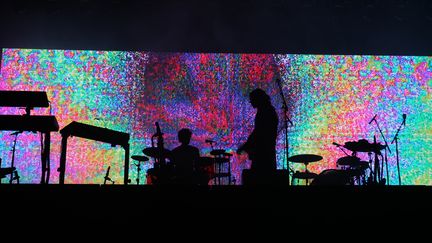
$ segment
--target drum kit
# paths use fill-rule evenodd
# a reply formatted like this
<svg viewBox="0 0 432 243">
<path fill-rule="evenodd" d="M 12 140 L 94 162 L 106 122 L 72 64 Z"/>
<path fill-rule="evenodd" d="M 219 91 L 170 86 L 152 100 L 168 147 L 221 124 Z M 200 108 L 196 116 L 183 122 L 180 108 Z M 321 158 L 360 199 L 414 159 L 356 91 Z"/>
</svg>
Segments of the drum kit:
<svg viewBox="0 0 432 243">
<path fill-rule="evenodd" d="M 320 161 L 324 158 L 320 155 L 310 154 L 301 154 L 292 156 L 287 159 L 290 162 L 304 165 L 304 171 L 295 171 L 292 176 L 291 181 L 292 186 L 295 181 L 304 180 L 306 185 L 359 185 L 382 184 L 384 179 L 380 175 L 382 161 L 377 158 L 386 147 L 378 142 L 370 143 L 364 139 L 347 142 L 343 145 L 332 143 L 342 149 L 346 156 L 340 157 L 336 163 L 339 169 L 327 169 L 318 174 L 309 171 L 307 166 L 311 163 L 315 163 Z M 197 179 L 195 184 L 202 184 L 206 185 L 213 179 L 215 185 L 221 184 L 221 179 L 226 178 L 231 185 L 230 160 L 232 154 L 223 149 L 212 149 L 209 156 L 200 157 L 194 166 L 194 172 Z M 175 168 L 169 163 L 162 164 L 158 163 L 154 163 L 154 167 L 147 170 L 147 184 L 176 184 Z M 152 157 L 155 161 L 170 159 L 171 151 L 164 148 L 150 147 L 143 150 L 145 156 L 135 155 L 131 157 L 137 163 L 133 164 L 137 167 L 137 174 L 136 183 L 140 185 L 140 179 L 141 163 L 149 163 Z M 357 157 L 358 153 L 367 153 L 369 156 L 369 161 L 365 161 Z M 346 153 L 343 149 L 351 151 L 351 154 Z M 375 154 L 375 162 L 372 158 L 372 154 Z M 369 174 L 365 173 L 369 170 Z"/>
<path fill-rule="evenodd" d="M 292 156 L 287 158 L 288 162 L 304 164 L 305 170 L 293 172 L 291 184 L 296 180 L 305 180 L 307 186 L 312 179 L 311 185 L 360 185 L 385 184 L 385 180 L 382 175 L 384 160 L 381 151 L 388 147 L 377 142 L 374 137 L 374 143 L 370 143 L 365 139 L 347 142 L 343 145 L 332 143 L 344 152 L 346 156 L 342 157 L 337 160 L 337 165 L 341 169 L 331 169 L 325 170 L 318 174 L 308 171 L 308 164 L 321 161 L 323 157 L 319 155 L 311 154 L 301 154 Z M 164 148 L 163 135 L 157 122 L 156 123 L 157 132 L 152 137 L 151 142 L 152 146 L 142 150 L 145 156 L 139 155 L 134 155 L 130 157 L 136 162 L 137 172 L 136 184 L 140 185 L 140 179 L 141 163 L 149 162 L 151 157 L 154 160 L 153 167 L 147 170 L 147 184 L 176 184 L 180 182 L 179 177 L 185 176 L 177 173 L 173 163 L 166 162 L 173 156 L 170 150 Z M 210 156 L 200 157 L 193 162 L 193 170 L 187 183 L 202 185 L 208 185 L 213 178 L 215 185 L 227 184 L 222 182 L 226 181 L 229 186 L 231 183 L 231 174 L 230 161 L 232 154 L 223 149 L 215 149 L 212 145 L 216 142 L 211 140 L 205 140 L 211 147 Z M 364 161 L 357 157 L 357 153 L 367 153 L 369 156 L 369 161 Z M 158 137 L 157 146 L 154 146 L 153 138 Z M 349 155 L 344 149 L 353 152 Z M 368 178 L 366 173 L 368 169 L 370 173 Z M 371 154 L 375 155 L 374 162 Z M 380 162 L 379 155 L 382 158 Z"/>
<path fill-rule="evenodd" d="M 147 170 L 146 180 L 147 178 L 147 184 L 177 184 L 177 177 L 174 166 L 169 162 L 162 164 L 158 162 L 161 157 L 165 160 L 170 160 L 171 155 L 171 151 L 165 148 L 161 149 L 157 147 L 149 147 L 142 150 L 145 156 L 135 155 L 130 157 L 137 162 L 134 164 L 137 168 L 137 176 L 136 181 L 137 185 L 140 184 L 140 179 L 141 163 L 150 163 L 150 158 L 155 159 L 154 167 Z M 223 149 L 214 149 L 210 151 L 210 156 L 202 156 L 194 163 L 194 180 L 195 184 L 203 184 L 207 185 L 213 178 L 215 180 L 215 184 L 221 183 L 222 178 L 226 177 L 230 181 L 227 183 L 231 183 L 230 162 L 230 158 L 232 154 Z"/>
<path fill-rule="evenodd" d="M 318 174 L 308 171 L 307 166 L 310 163 L 321 161 L 323 159 L 321 156 L 312 154 L 300 154 L 289 157 L 288 160 L 293 163 L 301 163 L 305 165 L 305 170 L 302 172 L 297 171 L 293 173 L 291 185 L 292 183 L 293 185 L 294 179 L 306 181 L 306 185 L 309 185 L 309 179 L 313 181 L 310 185 L 364 185 L 385 184 L 385 180 L 382 175 L 383 159 L 379 159 L 382 150 L 386 149 L 386 146 L 376 142 L 370 143 L 364 139 L 346 142 L 344 145 L 333 143 L 335 145 L 353 152 L 350 155 L 343 150 L 342 151 L 347 155 L 338 159 L 337 160 L 337 166 L 341 169 L 327 169 Z M 357 157 L 358 153 L 367 153 L 369 157 L 369 161 L 364 161 Z M 372 159 L 372 154 L 375 154 L 375 160 Z M 369 175 L 366 174 L 367 170 L 369 170 Z"/>
</svg>

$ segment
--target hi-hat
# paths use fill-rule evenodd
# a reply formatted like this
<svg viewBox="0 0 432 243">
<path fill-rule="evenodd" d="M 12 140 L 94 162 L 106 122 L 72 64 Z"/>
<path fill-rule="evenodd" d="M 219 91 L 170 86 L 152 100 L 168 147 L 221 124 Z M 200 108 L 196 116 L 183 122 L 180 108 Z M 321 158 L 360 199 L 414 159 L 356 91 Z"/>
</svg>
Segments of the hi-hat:
<svg viewBox="0 0 432 243">
<path fill-rule="evenodd" d="M 315 162 L 319 161 L 323 159 L 323 157 L 319 155 L 309 154 L 302 154 L 298 155 L 295 155 L 288 158 L 288 161 L 296 163 L 304 163 Z"/>
<path fill-rule="evenodd" d="M 135 155 L 134 155 L 130 157 L 133 158 L 131 159 L 141 162 L 148 161 L 149 159 L 149 158 L 145 156 Z"/>
<path fill-rule="evenodd" d="M 162 149 L 155 147 L 148 147 L 150 148 L 145 148 L 143 151 L 144 154 L 150 157 L 155 158 L 164 157 L 162 158 L 167 158 L 171 155 L 171 151 L 167 149 L 164 148 Z"/>
</svg>

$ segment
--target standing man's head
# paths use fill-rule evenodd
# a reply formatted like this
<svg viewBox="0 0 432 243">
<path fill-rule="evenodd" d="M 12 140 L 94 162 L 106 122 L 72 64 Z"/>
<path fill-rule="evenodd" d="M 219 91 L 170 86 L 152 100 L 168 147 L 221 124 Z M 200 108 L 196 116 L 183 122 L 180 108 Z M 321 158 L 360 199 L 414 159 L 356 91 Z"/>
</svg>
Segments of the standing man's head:
<svg viewBox="0 0 432 243">
<path fill-rule="evenodd" d="M 191 130 L 186 128 L 181 129 L 178 133 L 178 139 L 181 144 L 187 145 L 191 142 L 190 141 L 192 134 Z"/>
<path fill-rule="evenodd" d="M 255 108 L 265 106 L 263 105 L 271 104 L 270 98 L 266 93 L 264 90 L 258 88 L 254 90 L 249 94 L 249 96 L 250 102 L 252 106 L 253 107 Z"/>
</svg>

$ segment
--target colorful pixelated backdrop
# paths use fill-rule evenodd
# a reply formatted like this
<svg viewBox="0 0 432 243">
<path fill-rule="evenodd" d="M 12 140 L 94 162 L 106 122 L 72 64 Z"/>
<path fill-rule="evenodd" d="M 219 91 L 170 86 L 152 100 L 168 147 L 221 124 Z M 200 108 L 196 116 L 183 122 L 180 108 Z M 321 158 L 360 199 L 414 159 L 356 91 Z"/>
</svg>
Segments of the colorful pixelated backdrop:
<svg viewBox="0 0 432 243">
<path fill-rule="evenodd" d="M 201 155 L 206 156 L 211 149 L 204 139 L 217 140 L 215 147 L 234 152 L 252 130 L 255 111 L 248 102 L 248 93 L 259 86 L 270 94 L 274 105 L 279 112 L 280 124 L 278 143 L 278 168 L 285 168 L 284 141 L 282 122 L 282 102 L 275 78 L 280 77 L 283 82 L 283 92 L 289 104 L 289 115 L 294 125 L 289 127 L 289 155 L 308 153 L 322 155 L 324 160 L 309 165 L 310 170 L 317 173 L 330 168 L 336 168 L 336 160 L 346 155 L 333 144 L 366 139 L 372 143 L 374 135 L 379 142 L 383 142 L 375 123 L 368 124 L 374 114 L 388 142 L 392 140 L 402 120 L 402 114 L 407 114 L 406 125 L 399 134 L 400 166 L 403 185 L 432 185 L 432 161 L 431 143 L 432 129 L 432 57 L 305 55 L 234 54 L 165 53 L 136 52 L 3 49 L 0 82 L 0 90 L 19 90 L 46 91 L 52 108 L 36 108 L 32 114 L 55 114 L 61 128 L 73 121 L 77 121 L 128 133 L 131 137 L 131 155 L 142 155 L 142 149 L 151 146 L 150 136 L 155 132 L 154 122 L 158 120 L 165 135 L 165 146 L 170 149 L 177 147 L 176 134 L 179 129 L 186 127 L 193 131 L 192 144 L 200 148 Z M 111 166 L 111 176 L 116 183 L 123 183 L 124 149 L 99 142 L 73 137 L 68 140 L 66 183 L 102 183 L 107 167 Z M 25 132 L 17 137 L 15 161 L 22 183 L 40 183 L 40 134 Z M 61 135 L 55 132 L 51 139 L 51 183 L 57 183 Z M 0 156 L 3 160 L 2 166 L 7 167 L 11 162 L 13 138 L 11 132 L 2 131 L 0 137 Z M 241 171 L 250 165 L 246 155 L 236 155 L 231 159 L 233 176 L 238 185 L 241 180 Z M 391 143 L 388 158 L 390 184 L 398 184 L 395 145 Z M 0 108 L 1 114 L 23 114 L 23 110 L 16 108 Z M 137 168 L 131 162 L 130 177 L 134 183 Z M 144 165 L 144 171 L 152 167 L 152 161 Z M 298 165 L 290 165 L 296 170 L 303 169 Z"/>
</svg>

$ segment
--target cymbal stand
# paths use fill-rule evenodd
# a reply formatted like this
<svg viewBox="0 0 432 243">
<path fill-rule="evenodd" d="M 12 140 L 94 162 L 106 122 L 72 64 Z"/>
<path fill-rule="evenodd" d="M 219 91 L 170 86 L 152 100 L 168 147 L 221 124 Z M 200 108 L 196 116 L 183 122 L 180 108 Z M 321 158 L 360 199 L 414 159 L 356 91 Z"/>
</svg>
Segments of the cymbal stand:
<svg viewBox="0 0 432 243">
<path fill-rule="evenodd" d="M 402 127 L 403 124 L 404 126 L 404 122 L 402 122 L 397 130 L 397 131 L 391 143 L 391 144 L 395 143 L 396 145 L 396 160 L 397 164 L 398 178 L 398 182 L 400 186 L 402 183 L 401 184 L 400 167 L 399 155 L 398 144 L 398 139 L 399 141 L 398 135 Z"/>
<path fill-rule="evenodd" d="M 372 120 L 375 122 L 375 123 L 385 143 L 385 150 L 388 151 L 391 155 L 391 152 L 390 147 L 389 147 L 385 137 L 379 125 L 377 120 L 375 119 Z M 385 157 L 385 161 L 384 161 L 386 165 L 387 171 L 387 181 L 384 181 L 384 185 L 386 183 L 388 184 L 389 179 L 388 168 L 387 154 Z M 383 179 L 380 175 L 379 182 L 381 184 Z M 375 136 L 374 139 L 376 142 Z M 376 150 L 375 152 L 377 152 Z M 378 166 L 379 168 L 379 165 Z M 375 168 L 374 169 L 375 171 Z"/>
<path fill-rule="evenodd" d="M 307 162 L 303 164 L 305 164 L 305 173 L 309 173 L 308 168 L 307 170 L 308 163 Z M 306 180 L 306 186 L 309 185 L 309 181 L 307 177 Z"/>
<path fill-rule="evenodd" d="M 288 171 L 287 176 L 288 176 L 287 180 L 289 184 L 290 180 L 289 177 L 291 172 L 294 174 L 294 171 L 290 168 L 288 159 L 289 157 L 289 151 L 288 132 L 288 123 L 290 123 L 292 127 L 293 126 L 293 122 L 289 119 L 288 114 L 288 107 L 285 98 L 280 80 L 281 79 L 276 79 L 279 89 L 280 94 L 283 104 L 282 103 L 282 108 L 284 116 L 284 126 L 285 142 L 285 146 L 284 151 L 285 149 L 286 163 L 286 167 Z M 285 165 L 283 162 L 283 169 L 285 169 Z"/>
<path fill-rule="evenodd" d="M 12 150 L 11 149 L 12 153 L 11 166 L 12 168 L 16 165 L 14 165 L 15 155 L 17 139 L 18 135 L 21 132 L 16 132 L 14 133 L 13 133 L 15 137 L 14 140 Z M 14 177 L 15 173 L 12 173 L 10 176 L 9 184 L 10 183 L 11 185 L 13 181 L 16 180 L 17 180 L 17 181 L 19 185 L 19 178 L 16 173 L 16 177 L 15 175 Z"/>
<path fill-rule="evenodd" d="M 375 185 L 380 181 L 381 181 L 380 174 L 381 176 L 380 169 L 380 165 L 378 155 L 376 151 L 374 153 L 375 157 L 374 158 L 374 178 L 373 183 L 374 181 Z M 376 139 L 374 135 L 374 144 L 376 144 Z"/>
<path fill-rule="evenodd" d="M 136 180 L 138 186 L 140 182 L 140 172 L 141 170 L 140 163 L 138 160 L 138 163 L 134 164 L 137 168 L 137 176 Z"/>
</svg>

